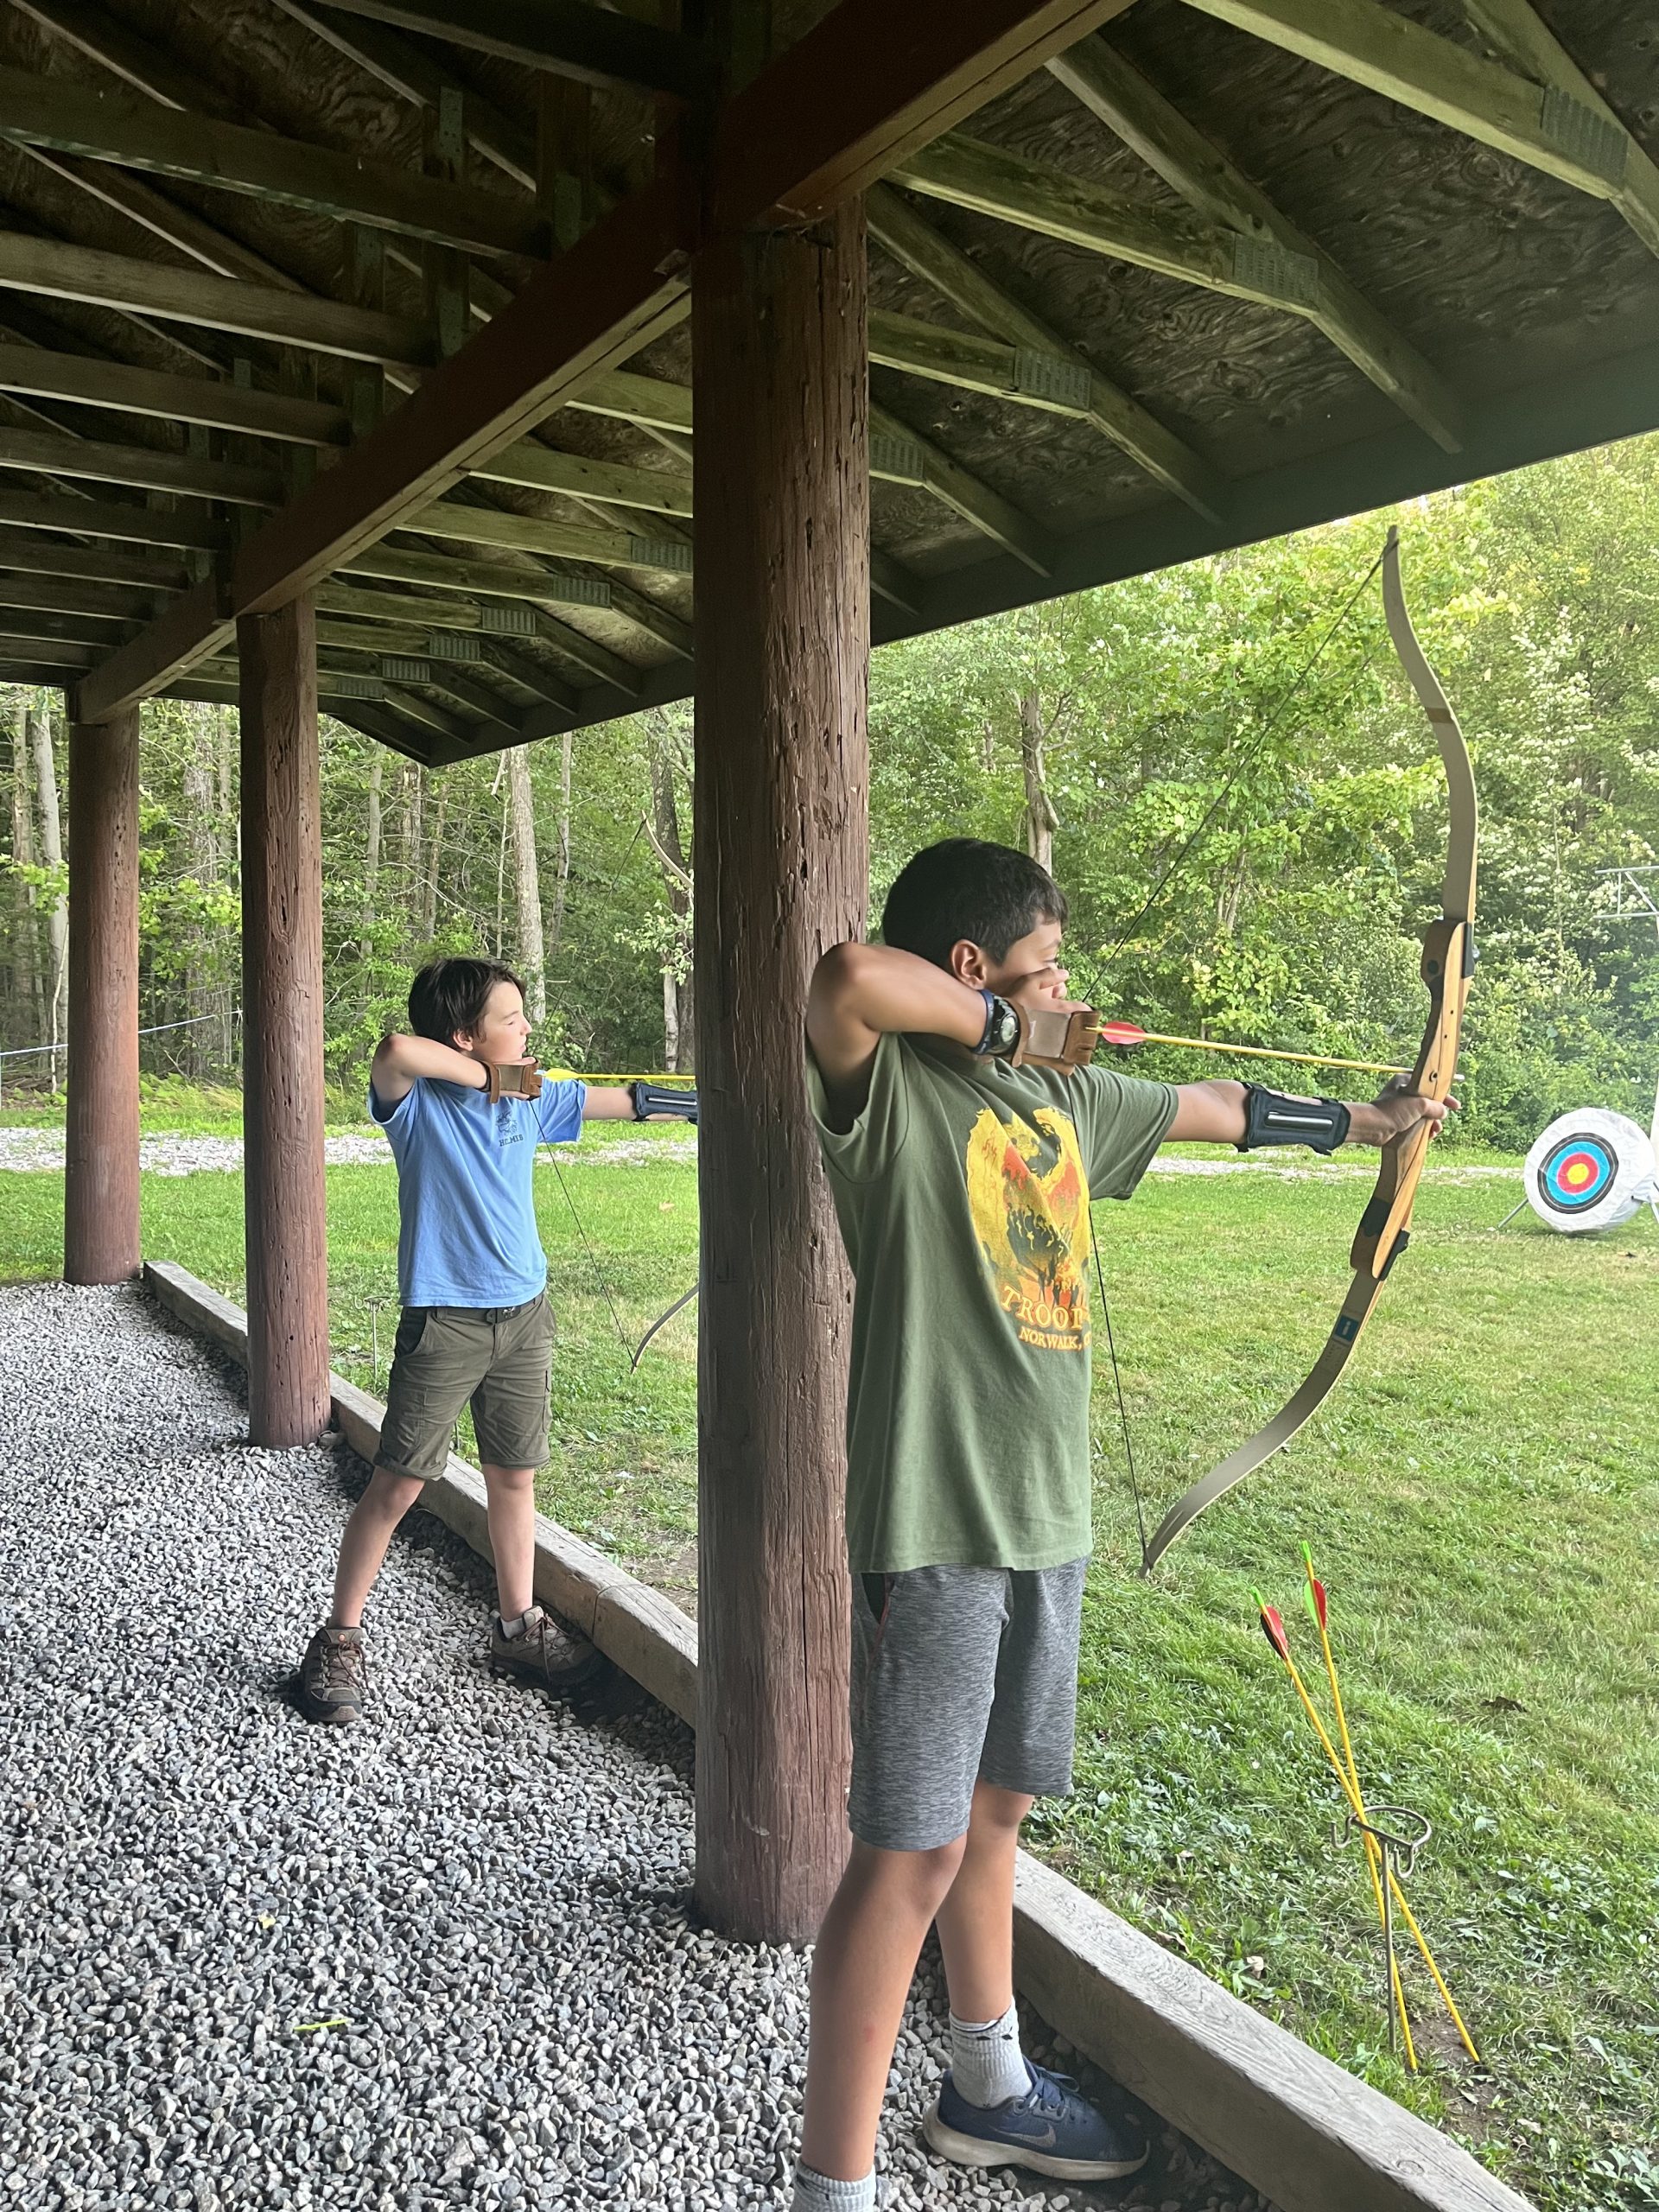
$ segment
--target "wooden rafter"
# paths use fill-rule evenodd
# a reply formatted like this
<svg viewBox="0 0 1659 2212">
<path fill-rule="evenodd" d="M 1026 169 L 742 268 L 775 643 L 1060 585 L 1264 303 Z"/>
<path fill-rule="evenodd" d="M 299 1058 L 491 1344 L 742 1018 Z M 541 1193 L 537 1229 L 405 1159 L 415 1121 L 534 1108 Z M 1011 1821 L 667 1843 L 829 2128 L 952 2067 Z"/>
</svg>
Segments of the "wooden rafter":
<svg viewBox="0 0 1659 2212">
<path fill-rule="evenodd" d="M 202 515 L 127 504 L 60 497 L 35 493 L 0 490 L 0 522 L 20 529 L 81 534 L 133 544 L 222 552 L 228 550 L 230 536 L 227 527 Z"/>
<path fill-rule="evenodd" d="M 869 316 L 869 351 L 872 362 L 947 385 L 979 391 L 1018 404 L 1085 422 L 1096 428 L 1137 408 L 1067 350 L 1041 349 L 943 327 L 913 317 L 874 310 Z M 1160 464 L 1150 471 L 1198 512 L 1214 520 L 1223 490 L 1218 480 L 1198 456 L 1145 416 L 1145 428 L 1136 425 L 1135 458 L 1150 467 L 1154 453 Z M 1113 443 L 1128 449 L 1124 437 L 1113 436 Z"/>
<path fill-rule="evenodd" d="M 1186 283 L 1305 316 L 1313 302 L 1320 277 L 1310 257 L 1264 256 L 1253 241 L 1230 228 L 1180 212 L 1154 208 L 1091 181 L 969 137 L 951 134 L 899 165 L 893 180 L 923 194 Z"/>
<path fill-rule="evenodd" d="M 432 358 L 434 342 L 422 326 L 406 318 L 283 291 L 7 231 L 0 232 L 0 288 L 72 300 L 378 363 L 417 364 Z"/>
<path fill-rule="evenodd" d="M 119 412 L 213 427 L 281 442 L 321 447 L 346 442 L 350 422 L 344 410 L 327 403 L 304 400 L 202 378 L 176 376 L 39 347 L 0 342 L 0 391 L 63 400 Z"/>
<path fill-rule="evenodd" d="M 1593 196 L 1612 202 L 1652 251 L 1659 253 L 1659 171 L 1604 102 L 1592 105 L 1559 79 L 1541 84 L 1470 51 L 1374 0 L 1185 0 L 1187 5 L 1370 88 Z"/>
<path fill-rule="evenodd" d="M 0 425 L 0 467 L 178 493 L 238 505 L 272 509 L 280 505 L 286 491 L 282 477 L 271 469 L 205 460 L 165 449 L 125 444 L 111 444 L 67 435 L 23 430 Z"/>
<path fill-rule="evenodd" d="M 447 244 L 493 252 L 536 256 L 546 249 L 546 226 L 535 209 L 505 195 L 437 181 L 362 158 L 194 114 L 179 114 L 149 100 L 141 107 L 52 78 L 0 67 L 0 139 L 181 179 Z"/>
<path fill-rule="evenodd" d="M 1086 404 L 1082 418 L 1128 454 L 1152 476 L 1201 513 L 1212 517 L 1222 489 L 1211 467 L 1038 317 L 1025 308 L 931 226 L 899 192 L 879 184 L 867 196 L 867 218 L 871 233 L 904 266 L 935 288 L 973 321 L 1014 348 L 1027 348 L 1042 359 L 1060 363 Z"/>
<path fill-rule="evenodd" d="M 1053 0 L 1035 9 L 1020 0 L 915 0 L 897 21 L 887 0 L 839 0 L 839 4 L 723 107 L 715 123 L 706 198 L 687 195 L 672 173 L 624 202 L 530 283 L 474 339 L 432 372 L 407 403 L 239 547 L 229 569 L 227 599 L 237 615 L 278 608 L 362 553 L 600 376 L 612 372 L 682 311 L 688 261 L 716 225 L 744 226 L 780 208 L 826 208 L 861 189 L 896 149 L 926 141 L 944 124 L 1120 11 L 1122 0 Z M 79 688 L 75 710 L 85 720 L 101 720 L 178 675 L 169 630 L 159 679 L 146 672 L 143 635 Z M 1003 501 L 1028 557 L 1039 563 L 1030 524 Z M 199 609 L 204 638 L 213 626 Z"/>
<path fill-rule="evenodd" d="M 1040 577 L 1052 574 L 1055 560 L 1054 551 L 1045 533 L 1023 512 L 913 429 L 880 407 L 871 404 L 871 475 L 926 490 Z"/>
<path fill-rule="evenodd" d="M 1446 451 L 1459 451 L 1462 438 L 1460 403 L 1443 378 L 1363 296 L 1336 261 L 1295 225 L 1207 137 L 1103 37 L 1094 36 L 1049 61 L 1049 71 L 1203 216 L 1234 230 L 1267 256 L 1277 253 L 1315 264 L 1320 279 L 1306 317 Z"/>
<path fill-rule="evenodd" d="M 306 0 L 273 0 L 273 4 L 410 105 L 435 111 L 450 81 L 423 50 L 391 30 Z M 476 150 L 528 191 L 537 188 L 537 157 L 533 137 L 519 129 L 474 86 L 467 86 L 463 121 L 467 137 Z"/>
<path fill-rule="evenodd" d="M 712 54 L 697 41 L 587 4 L 587 0 L 472 0 L 461 10 L 450 0 L 334 0 L 337 12 L 430 35 L 447 42 L 603 88 L 615 86 L 691 100 L 712 92 L 715 75 Z"/>
</svg>

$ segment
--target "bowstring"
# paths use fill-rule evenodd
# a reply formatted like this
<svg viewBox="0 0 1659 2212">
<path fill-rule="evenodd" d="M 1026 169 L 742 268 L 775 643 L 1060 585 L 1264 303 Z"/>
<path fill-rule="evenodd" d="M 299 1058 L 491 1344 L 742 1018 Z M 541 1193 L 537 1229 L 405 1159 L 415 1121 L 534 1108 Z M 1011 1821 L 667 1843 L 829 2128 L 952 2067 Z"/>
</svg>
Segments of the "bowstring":
<svg viewBox="0 0 1659 2212">
<path fill-rule="evenodd" d="M 1378 573 L 1385 556 L 1379 552 L 1313 650 L 1276 701 L 1257 736 L 1242 751 L 1193 831 L 1158 878 L 1141 906 L 1109 948 L 1096 959 L 1084 997 L 1091 999 L 1102 969 L 1122 950 L 1153 911 L 1166 887 L 1209 832 L 1236 782 L 1262 751 Z M 1148 1562 L 1148 1540 L 1122 1384 L 1091 1200 L 1089 1210 L 1090 1241 L 1096 1288 L 1111 1369 L 1123 1449 L 1132 1491 L 1144 1573 Z M 1369 667 L 1377 648 L 1374 645 L 1365 655 L 1341 702 L 1344 704 Z"/>
<path fill-rule="evenodd" d="M 554 1151 L 552 1140 L 547 1136 L 544 1122 L 544 1109 L 537 1100 L 536 1116 L 539 1145 L 546 1146 L 549 1160 L 594 1278 L 610 1317 L 624 1356 L 632 1363 L 632 1347 L 625 1331 L 607 1284 Z"/>
<path fill-rule="evenodd" d="M 1119 1363 L 1116 1351 L 1115 1340 L 1091 1202 L 1089 1210 L 1090 1240 L 1102 1321 L 1104 1328 L 1114 1381 L 1122 1444 L 1131 1484 L 1144 1571 L 1147 1560 L 1148 1545 L 1142 1498 L 1140 1490 Z"/>
</svg>

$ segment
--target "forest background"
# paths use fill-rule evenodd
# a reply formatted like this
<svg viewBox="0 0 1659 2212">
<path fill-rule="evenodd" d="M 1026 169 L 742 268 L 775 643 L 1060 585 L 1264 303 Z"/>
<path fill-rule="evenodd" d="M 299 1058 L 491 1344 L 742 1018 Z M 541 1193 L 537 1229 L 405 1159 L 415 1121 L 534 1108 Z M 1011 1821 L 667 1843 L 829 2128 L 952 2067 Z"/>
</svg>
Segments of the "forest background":
<svg viewBox="0 0 1659 2212">
<path fill-rule="evenodd" d="M 1026 847 L 1050 863 L 1071 897 L 1073 987 L 1149 1029 L 1364 1058 L 1410 1059 L 1422 1027 L 1418 935 L 1437 907 L 1446 805 L 1440 763 L 1386 639 L 1376 583 L 1353 599 L 1380 546 L 1384 518 L 1370 516 L 882 650 L 872 672 L 872 916 L 904 858 L 932 838 L 968 832 Z M 1659 842 L 1659 438 L 1646 438 L 1436 497 L 1403 512 L 1408 592 L 1421 635 L 1471 740 L 1483 804 L 1481 973 L 1465 1034 L 1464 1138 L 1521 1150 L 1557 1111 L 1592 1102 L 1649 1117 L 1659 977 L 1652 927 L 1618 916 L 1607 869 L 1652 865 Z M 434 772 L 325 721 L 322 800 L 328 1076 L 355 1118 L 364 1064 L 382 1032 L 402 1024 L 410 973 L 434 952 L 492 952 L 519 967 L 544 1062 L 600 1070 L 692 1069 L 690 709 L 657 710 Z M 142 769 L 142 1001 L 146 1072 L 236 1079 L 240 969 L 235 721 L 225 710 L 160 701 L 146 709 Z M 66 750 L 59 694 L 0 691 L 0 1044 L 13 1052 L 64 1035 Z M 7 1091 L 61 1081 L 61 1056 L 3 1061 Z M 1179 1077 L 1210 1071 L 1197 1054 L 1143 1052 L 1139 1071 Z"/>
</svg>

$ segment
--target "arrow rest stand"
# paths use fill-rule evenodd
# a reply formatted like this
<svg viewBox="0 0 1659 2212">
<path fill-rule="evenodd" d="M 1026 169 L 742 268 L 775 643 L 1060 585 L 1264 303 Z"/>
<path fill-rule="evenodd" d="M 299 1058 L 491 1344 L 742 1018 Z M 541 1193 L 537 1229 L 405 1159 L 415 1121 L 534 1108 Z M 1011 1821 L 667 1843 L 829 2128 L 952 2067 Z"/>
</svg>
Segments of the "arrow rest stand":
<svg viewBox="0 0 1659 2212">
<path fill-rule="evenodd" d="M 1357 1834 L 1371 1839 L 1381 1855 L 1385 1996 L 1390 2053 L 1396 2051 L 1395 1987 L 1398 1970 L 1395 1955 L 1393 1884 L 1403 1885 L 1414 1872 L 1418 1856 L 1433 1833 L 1427 1817 L 1409 1808 L 1388 1803 L 1371 1806 L 1370 1818 L 1363 1819 L 1351 1809 L 1343 1824 L 1332 1826 L 1332 1842 L 1339 1847 Z"/>
</svg>

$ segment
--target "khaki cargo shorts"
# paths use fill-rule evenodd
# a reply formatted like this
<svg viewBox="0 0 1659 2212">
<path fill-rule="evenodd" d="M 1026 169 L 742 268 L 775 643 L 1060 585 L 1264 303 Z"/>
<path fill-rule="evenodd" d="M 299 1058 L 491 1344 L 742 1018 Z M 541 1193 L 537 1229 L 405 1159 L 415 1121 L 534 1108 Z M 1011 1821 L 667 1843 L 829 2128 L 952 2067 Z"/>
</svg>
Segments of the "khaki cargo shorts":
<svg viewBox="0 0 1659 2212">
<path fill-rule="evenodd" d="M 404 1307 L 399 1320 L 388 1386 L 386 1414 L 375 1465 L 390 1472 L 426 1481 L 442 1474 L 454 1444 L 454 1431 L 463 1408 L 471 1405 L 480 1463 L 505 1468 L 541 1467 L 548 1459 L 549 1400 L 553 1333 L 552 1313 L 544 1293 L 528 1303 L 510 1308 Z"/>
</svg>

